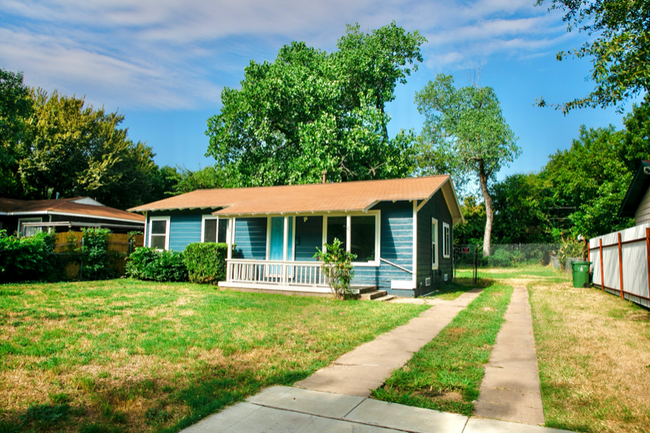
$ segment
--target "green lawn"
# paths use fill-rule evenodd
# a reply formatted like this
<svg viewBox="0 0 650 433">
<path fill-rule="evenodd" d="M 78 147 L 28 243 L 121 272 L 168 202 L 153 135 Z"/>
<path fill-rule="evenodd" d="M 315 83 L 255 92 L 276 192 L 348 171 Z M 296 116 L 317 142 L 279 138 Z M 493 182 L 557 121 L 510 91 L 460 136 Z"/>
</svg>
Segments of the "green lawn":
<svg viewBox="0 0 650 433">
<path fill-rule="evenodd" d="M 83 432 L 154 431 L 175 431 L 271 385 L 288 385 L 304 378 L 354 347 L 406 322 L 427 307 L 418 305 L 350 301 L 344 302 L 321 298 L 231 292 L 200 285 L 147 283 L 122 279 L 100 282 L 10 285 L 0 285 L 0 431 L 79 431 Z"/>
</svg>

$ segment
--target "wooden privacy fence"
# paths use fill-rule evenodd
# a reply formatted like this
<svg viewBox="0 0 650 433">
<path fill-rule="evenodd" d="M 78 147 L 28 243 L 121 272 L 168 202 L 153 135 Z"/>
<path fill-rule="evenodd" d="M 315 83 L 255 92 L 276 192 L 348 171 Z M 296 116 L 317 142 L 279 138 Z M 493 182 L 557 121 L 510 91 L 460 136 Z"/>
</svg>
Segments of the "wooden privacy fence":
<svg viewBox="0 0 650 433">
<path fill-rule="evenodd" d="M 604 291 L 618 295 L 623 299 L 627 299 L 645 307 L 650 307 L 650 225 L 646 224 L 618 232 L 608 234 L 589 240 L 589 259 L 593 264 L 593 283 Z"/>
<path fill-rule="evenodd" d="M 83 245 L 83 232 L 62 232 L 55 235 L 55 253 L 68 256 L 71 259 L 66 266 L 65 271 L 67 277 L 73 280 L 80 279 L 80 271 L 83 258 L 81 252 Z M 135 235 L 109 233 L 108 240 L 107 250 L 109 254 L 111 268 L 121 275 L 125 275 L 125 267 L 128 256 L 138 247 L 142 247 L 144 243 L 144 238 L 143 234 Z"/>
</svg>

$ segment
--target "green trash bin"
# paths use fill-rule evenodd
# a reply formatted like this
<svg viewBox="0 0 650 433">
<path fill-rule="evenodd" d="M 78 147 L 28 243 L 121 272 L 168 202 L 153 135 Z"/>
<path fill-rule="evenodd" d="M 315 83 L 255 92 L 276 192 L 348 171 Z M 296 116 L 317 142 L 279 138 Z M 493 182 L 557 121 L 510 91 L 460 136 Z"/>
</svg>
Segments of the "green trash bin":
<svg viewBox="0 0 650 433">
<path fill-rule="evenodd" d="M 592 262 L 577 262 L 572 262 L 572 264 L 573 288 L 584 288 L 590 286 L 589 273 L 590 266 Z"/>
</svg>

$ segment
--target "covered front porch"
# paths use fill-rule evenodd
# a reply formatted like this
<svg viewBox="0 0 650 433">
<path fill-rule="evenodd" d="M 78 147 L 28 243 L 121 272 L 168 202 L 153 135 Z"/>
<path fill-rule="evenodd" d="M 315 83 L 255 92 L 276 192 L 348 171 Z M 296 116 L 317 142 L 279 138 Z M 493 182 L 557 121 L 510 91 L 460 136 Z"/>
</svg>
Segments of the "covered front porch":
<svg viewBox="0 0 650 433">
<path fill-rule="evenodd" d="M 343 241 L 344 248 L 362 258 L 354 263 L 355 268 L 377 268 L 379 264 L 379 234 L 380 214 L 378 210 L 358 213 L 344 213 L 280 215 L 231 217 L 227 219 L 227 243 L 231 246 L 227 260 L 226 281 L 218 283 L 220 287 L 257 291 L 288 292 L 295 292 L 307 294 L 330 294 L 329 281 L 322 271 L 321 264 L 314 256 L 318 250 L 323 250 L 325 244 L 333 243 L 335 237 Z M 352 289 L 362 297 L 371 292 L 373 298 L 387 295 L 385 291 L 377 293 L 376 284 L 357 281 Z"/>
</svg>

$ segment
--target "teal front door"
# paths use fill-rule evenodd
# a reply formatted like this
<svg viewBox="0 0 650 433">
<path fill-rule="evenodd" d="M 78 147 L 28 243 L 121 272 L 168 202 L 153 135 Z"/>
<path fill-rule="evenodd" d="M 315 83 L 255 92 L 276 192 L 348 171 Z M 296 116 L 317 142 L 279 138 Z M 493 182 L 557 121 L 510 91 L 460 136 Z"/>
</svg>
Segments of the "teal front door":
<svg viewBox="0 0 650 433">
<path fill-rule="evenodd" d="M 284 217 L 272 217 L 271 220 L 270 253 L 269 259 L 275 261 L 282 261 L 283 259 L 284 226 Z"/>
<path fill-rule="evenodd" d="M 272 217 L 271 220 L 270 239 L 269 260 L 276 261 L 284 261 L 284 217 Z M 293 261 L 293 217 L 288 217 L 287 256 L 287 261 Z M 278 265 L 271 265 L 270 273 L 273 275 L 279 275 L 282 271 L 282 267 Z M 288 268 L 288 275 L 290 275 L 292 270 Z"/>
</svg>

